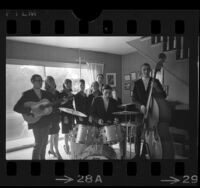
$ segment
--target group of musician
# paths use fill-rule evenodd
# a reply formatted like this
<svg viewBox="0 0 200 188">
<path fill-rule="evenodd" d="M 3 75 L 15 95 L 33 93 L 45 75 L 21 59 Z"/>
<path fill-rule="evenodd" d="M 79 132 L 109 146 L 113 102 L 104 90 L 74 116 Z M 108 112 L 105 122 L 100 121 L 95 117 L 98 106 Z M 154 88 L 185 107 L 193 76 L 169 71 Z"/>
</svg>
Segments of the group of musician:
<svg viewBox="0 0 200 188">
<path fill-rule="evenodd" d="M 31 78 L 31 82 L 33 86 L 32 89 L 25 91 L 14 107 L 14 111 L 23 114 L 27 114 L 31 115 L 31 109 L 24 106 L 24 103 L 28 101 L 39 101 L 45 98 L 52 102 L 62 98 L 64 100 L 53 107 L 53 112 L 49 115 L 44 116 L 38 121 L 32 124 L 28 124 L 28 128 L 33 130 L 33 134 L 35 139 L 35 143 L 32 155 L 32 160 L 45 160 L 46 148 L 48 141 L 48 137 L 50 134 L 50 146 L 48 154 L 57 157 L 58 159 L 62 159 L 58 147 L 59 139 L 60 123 L 61 121 L 62 131 L 65 141 L 64 148 L 66 154 L 70 155 L 69 134 L 75 123 L 101 127 L 106 123 L 115 124 L 120 123 L 120 118 L 112 113 L 119 111 L 119 107 L 122 103 L 120 98 L 118 97 L 115 89 L 108 85 L 105 85 L 103 81 L 104 78 L 102 74 L 97 74 L 97 81 L 94 81 L 91 86 L 91 92 L 86 95 L 85 86 L 85 80 L 81 79 L 79 82 L 79 91 L 77 94 L 73 94 L 73 87 L 72 82 L 69 78 L 64 80 L 62 92 L 57 90 L 55 81 L 52 76 L 47 76 L 44 81 L 40 75 L 34 74 Z M 137 103 L 136 108 L 140 113 L 136 118 L 137 125 L 135 141 L 135 149 L 136 159 L 139 155 L 140 147 L 140 141 L 142 126 L 142 118 L 145 111 L 151 80 L 150 72 L 151 72 L 150 64 L 146 63 L 141 66 L 141 78 L 136 81 L 134 86 L 132 100 Z M 162 87 L 161 83 L 156 79 L 153 90 L 153 95 L 166 97 L 166 94 Z M 88 117 L 80 117 L 60 111 L 59 107 L 70 108 L 83 113 Z M 125 158 L 124 149 L 124 138 L 120 143 L 121 159 Z M 41 89 L 43 85 L 43 81 L 45 90 Z"/>
</svg>

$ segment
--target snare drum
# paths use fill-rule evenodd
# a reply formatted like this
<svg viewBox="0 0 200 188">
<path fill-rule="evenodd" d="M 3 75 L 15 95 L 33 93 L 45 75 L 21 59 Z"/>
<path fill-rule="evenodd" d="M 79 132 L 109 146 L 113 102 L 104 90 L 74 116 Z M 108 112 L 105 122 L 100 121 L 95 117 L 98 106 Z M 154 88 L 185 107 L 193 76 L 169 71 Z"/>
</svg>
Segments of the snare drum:
<svg viewBox="0 0 200 188">
<path fill-rule="evenodd" d="M 98 130 L 97 129 L 96 127 L 86 125 L 78 124 L 77 126 L 78 130 L 77 131 L 76 140 L 75 142 L 77 143 L 89 145 L 93 144 Z"/>
<path fill-rule="evenodd" d="M 109 126 L 104 126 L 103 131 L 104 139 L 104 143 L 111 144 L 115 144 L 121 141 L 123 138 L 121 127 L 120 125 L 111 125 Z"/>
</svg>

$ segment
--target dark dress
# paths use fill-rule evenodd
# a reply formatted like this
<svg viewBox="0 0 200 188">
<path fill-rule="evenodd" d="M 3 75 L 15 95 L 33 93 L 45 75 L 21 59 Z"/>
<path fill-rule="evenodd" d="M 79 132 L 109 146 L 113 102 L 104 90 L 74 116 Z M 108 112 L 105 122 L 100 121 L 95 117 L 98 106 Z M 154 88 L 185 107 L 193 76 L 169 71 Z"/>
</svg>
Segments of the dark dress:
<svg viewBox="0 0 200 188">
<path fill-rule="evenodd" d="M 74 123 L 74 116 L 70 114 L 63 112 L 61 112 L 61 117 L 62 129 L 62 133 L 64 134 L 68 134 L 72 129 L 72 127 Z M 73 101 L 72 99 L 70 100 L 66 103 L 62 105 L 59 106 L 61 107 L 67 108 L 74 109 L 73 105 Z M 69 93 L 68 95 L 67 93 L 63 91 L 61 92 L 60 93 L 60 98 L 67 97 L 65 98 L 69 97 Z"/>
<path fill-rule="evenodd" d="M 83 95 L 82 92 L 78 92 L 75 96 L 75 100 L 76 110 L 81 112 L 85 114 L 86 115 L 88 115 L 87 104 L 87 99 L 88 99 L 86 94 L 84 93 Z M 77 119 L 77 123 L 80 123 L 87 124 L 88 117 L 84 118 L 83 117 L 83 121 L 80 121 L 78 117 Z"/>
<path fill-rule="evenodd" d="M 59 123 L 60 123 L 61 116 L 60 115 L 60 110 L 57 108 L 60 106 L 59 102 L 58 104 L 54 106 L 52 114 L 52 120 L 50 126 L 49 135 L 51 135 L 58 134 L 60 129 Z M 56 90 L 55 94 L 50 93 L 52 94 L 52 102 L 57 102 L 55 101 L 59 100 L 60 97 L 60 93 Z"/>
</svg>

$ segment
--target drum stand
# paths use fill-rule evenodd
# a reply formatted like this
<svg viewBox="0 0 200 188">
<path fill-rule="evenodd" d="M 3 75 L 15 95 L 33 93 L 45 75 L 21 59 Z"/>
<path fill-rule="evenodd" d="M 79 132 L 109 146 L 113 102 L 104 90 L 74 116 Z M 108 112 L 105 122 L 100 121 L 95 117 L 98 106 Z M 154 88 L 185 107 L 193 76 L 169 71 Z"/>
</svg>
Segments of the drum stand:
<svg viewBox="0 0 200 188">
<path fill-rule="evenodd" d="M 128 116 L 129 115 L 125 115 L 125 127 L 126 129 L 125 134 L 126 132 L 125 136 L 126 142 L 124 150 L 125 150 L 125 158 L 128 159 L 127 150 L 127 146 L 129 142 L 129 149 L 130 155 L 129 153 L 130 156 L 130 160 L 131 158 L 131 153 L 132 151 L 131 146 L 131 142 L 132 134 L 131 136 L 132 129 L 134 125 L 131 125 L 131 114 L 130 116 L 130 120 L 129 121 L 127 120 Z M 130 134 L 128 134 L 129 126 L 130 128 Z M 127 109 L 125 106 L 125 111 Z"/>
<path fill-rule="evenodd" d="M 125 149 L 126 155 L 125 153 L 125 158 L 128 159 L 127 150 L 127 146 L 129 142 L 129 147 L 130 157 L 131 159 L 131 151 L 132 153 L 131 144 L 131 137 L 132 139 L 131 135 L 131 131 L 132 129 L 130 131 L 130 135 L 128 131 L 129 131 L 129 127 L 132 128 L 131 125 L 130 127 L 131 123 L 130 125 L 131 119 L 128 121 L 127 120 L 127 116 L 129 115 L 125 115 L 125 123 L 126 121 L 125 125 L 126 129 L 126 135 L 125 136 L 126 140 Z"/>
</svg>

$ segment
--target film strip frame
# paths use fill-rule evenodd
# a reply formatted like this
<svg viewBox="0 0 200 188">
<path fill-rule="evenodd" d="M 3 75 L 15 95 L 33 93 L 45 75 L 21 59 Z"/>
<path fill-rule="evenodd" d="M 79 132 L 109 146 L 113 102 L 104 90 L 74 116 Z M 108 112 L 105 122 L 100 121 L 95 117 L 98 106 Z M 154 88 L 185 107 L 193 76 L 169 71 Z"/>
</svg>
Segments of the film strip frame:
<svg viewBox="0 0 200 188">
<path fill-rule="evenodd" d="M 198 91 L 197 84 L 197 69 L 199 25 L 199 14 L 198 10 L 194 11 L 182 10 L 178 11 L 174 10 L 147 10 L 143 11 L 139 10 L 104 10 L 96 20 L 89 22 L 86 20 L 81 20 L 77 19 L 72 10 L 58 10 L 60 11 L 45 10 L 41 11 L 9 10 L 0 11 L 0 17 L 2 21 L 0 25 L 2 35 L 0 44 L 1 50 L 1 67 L 4 70 L 6 55 L 6 36 L 100 36 L 133 36 L 140 35 L 144 36 L 153 35 L 172 35 L 189 37 L 191 52 L 189 61 L 190 65 L 189 73 L 190 77 L 190 109 L 191 124 L 197 125 L 197 112 L 198 108 L 196 99 Z M 169 160 L 133 161 L 129 160 L 123 161 L 72 161 L 5 161 L 5 126 L 0 126 L 0 133 L 0 163 L 1 171 L 0 169 L 1 184 L 8 185 L 67 185 L 96 185 L 166 185 L 178 183 L 181 185 L 196 185 L 196 183 L 192 183 L 193 179 L 197 176 L 198 163 L 196 147 L 192 148 L 192 153 L 190 159 L 186 160 Z M 5 94 L 1 92 L 1 125 L 6 125 L 5 120 Z M 161 181 L 167 178 L 173 177 L 178 180 L 170 181 L 173 183 Z M 5 72 L 2 72 L 1 77 L 5 84 Z M 54 181 L 59 177 L 64 177 L 63 181 Z M 196 131 L 194 137 L 198 138 L 198 131 Z"/>
</svg>

